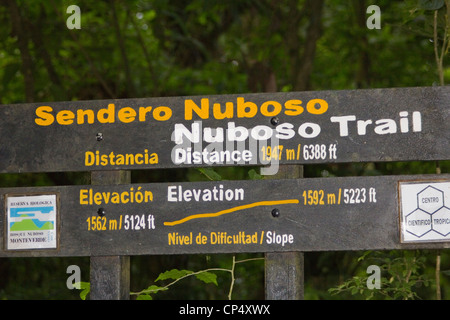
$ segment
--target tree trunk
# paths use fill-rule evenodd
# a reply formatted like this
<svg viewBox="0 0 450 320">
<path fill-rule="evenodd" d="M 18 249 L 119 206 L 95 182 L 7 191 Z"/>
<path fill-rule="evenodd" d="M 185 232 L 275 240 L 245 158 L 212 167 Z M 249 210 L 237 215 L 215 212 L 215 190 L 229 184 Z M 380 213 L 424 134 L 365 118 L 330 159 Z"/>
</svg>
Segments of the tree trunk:
<svg viewBox="0 0 450 320">
<path fill-rule="evenodd" d="M 322 23 L 321 21 L 324 3 L 324 0 L 307 0 L 304 5 L 309 11 L 310 22 L 308 27 L 303 54 L 297 61 L 296 65 L 293 69 L 295 73 L 293 79 L 294 79 L 293 88 L 296 91 L 303 91 L 309 89 L 310 78 L 313 68 L 313 64 L 315 56 L 317 42 L 322 33 Z"/>
<path fill-rule="evenodd" d="M 358 89 L 370 87 L 370 61 L 368 49 L 367 29 L 366 24 L 366 8 L 367 8 L 365 0 L 354 0 L 353 5 L 356 13 L 357 33 L 358 36 L 356 40 L 358 50 L 359 50 L 358 64 L 358 68 L 355 76 L 356 86 Z"/>
<path fill-rule="evenodd" d="M 35 98 L 34 89 L 33 64 L 30 52 L 28 46 L 28 38 L 27 34 L 23 28 L 23 20 L 20 14 L 20 11 L 15 0 L 8 0 L 7 5 L 9 9 L 11 17 L 13 33 L 17 36 L 17 41 L 21 56 L 22 62 L 22 73 L 24 77 L 25 95 L 26 102 L 34 102 Z"/>
</svg>

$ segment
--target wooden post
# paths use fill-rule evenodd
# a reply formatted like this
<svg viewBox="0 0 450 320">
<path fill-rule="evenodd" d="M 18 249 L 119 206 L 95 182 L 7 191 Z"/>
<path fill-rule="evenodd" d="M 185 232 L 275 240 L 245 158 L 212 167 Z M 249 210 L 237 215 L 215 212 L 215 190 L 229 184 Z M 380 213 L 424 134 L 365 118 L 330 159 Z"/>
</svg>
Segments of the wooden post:
<svg viewBox="0 0 450 320">
<path fill-rule="evenodd" d="M 265 298 L 268 300 L 302 300 L 304 297 L 304 256 L 302 252 L 287 252 L 283 253 L 265 253 Z M 266 177 L 270 179 L 282 179 L 303 178 L 303 166 L 290 166 L 284 165 L 279 167 L 279 170 L 277 174 Z"/>
<path fill-rule="evenodd" d="M 130 256 L 90 256 L 90 300 L 128 300 L 130 288 Z M 91 173 L 91 184 L 96 185 L 100 185 L 123 184 L 131 182 L 131 175 L 129 171 L 95 171 Z"/>
<path fill-rule="evenodd" d="M 267 300 L 303 300 L 304 296 L 304 256 L 302 252 L 288 252 L 284 253 L 265 253 L 265 295 Z"/>
<path fill-rule="evenodd" d="M 94 256 L 90 258 L 90 284 L 91 282 L 90 297 L 91 300 L 125 300 L 129 299 L 130 289 L 130 256 Z"/>
</svg>

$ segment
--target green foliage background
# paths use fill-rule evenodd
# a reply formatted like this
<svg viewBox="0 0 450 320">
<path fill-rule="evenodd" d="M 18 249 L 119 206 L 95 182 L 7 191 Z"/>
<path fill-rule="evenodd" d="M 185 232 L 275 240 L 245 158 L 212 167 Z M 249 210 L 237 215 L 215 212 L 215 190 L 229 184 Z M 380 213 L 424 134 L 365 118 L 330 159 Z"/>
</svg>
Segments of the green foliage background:
<svg viewBox="0 0 450 320">
<path fill-rule="evenodd" d="M 29 102 L 240 93 L 262 91 L 328 90 L 441 85 L 434 50 L 434 13 L 437 8 L 438 45 L 442 46 L 449 23 L 450 2 L 413 0 L 398 1 L 380 0 L 370 2 L 363 0 L 260 0 L 222 1 L 214 0 L 140 1 L 5 0 L 0 2 L 0 104 L 9 104 Z M 415 274 L 406 290 L 415 294 L 407 298 L 436 299 L 435 271 L 436 251 L 404 251 L 371 253 L 361 252 L 322 252 L 305 254 L 305 299 L 324 299 L 405 298 L 400 295 L 377 295 L 363 290 L 366 267 L 371 264 L 386 266 L 381 273 L 385 285 L 399 292 L 408 271 Z M 89 258 L 0 258 L 0 299 L 79 299 L 79 291 L 66 289 L 67 267 L 73 263 L 81 267 L 83 281 L 89 281 Z M 131 291 L 139 291 L 151 285 L 161 272 L 173 269 L 201 270 L 213 267 L 231 268 L 231 255 L 175 256 L 147 256 L 131 257 Z M 305 177 L 436 173 L 436 162 L 412 162 L 407 163 L 385 163 L 310 165 L 304 167 Z M 227 299 L 230 278 L 225 274 L 218 274 L 216 286 L 199 282 L 195 277 L 185 279 L 168 290 L 156 294 L 154 299 Z M 236 265 L 236 281 L 233 293 L 233 299 L 264 299 L 264 265 L 262 260 Z M 87 173 L 51 173 L 47 174 L 0 174 L 0 187 L 82 184 L 90 182 Z M 200 170 L 132 171 L 132 182 L 189 181 L 208 180 Z M 446 251 L 441 251 L 440 280 L 443 299 L 450 299 L 449 282 L 450 257 Z M 81 29 L 70 30 L 66 27 L 67 7 L 73 3 L 81 7 Z M 381 8 L 381 29 L 368 29 L 365 24 L 368 15 L 365 10 L 372 3 Z M 232 167 L 215 170 L 224 179 L 249 179 L 249 168 Z M 445 83 L 450 80 L 447 53 L 441 69 Z M 449 172 L 449 161 L 439 163 L 441 172 Z M 239 254 L 239 260 L 264 256 Z M 342 287 L 345 283 L 351 286 L 349 290 L 328 290 Z M 416 267 L 411 269 L 407 264 L 412 258 Z"/>
</svg>

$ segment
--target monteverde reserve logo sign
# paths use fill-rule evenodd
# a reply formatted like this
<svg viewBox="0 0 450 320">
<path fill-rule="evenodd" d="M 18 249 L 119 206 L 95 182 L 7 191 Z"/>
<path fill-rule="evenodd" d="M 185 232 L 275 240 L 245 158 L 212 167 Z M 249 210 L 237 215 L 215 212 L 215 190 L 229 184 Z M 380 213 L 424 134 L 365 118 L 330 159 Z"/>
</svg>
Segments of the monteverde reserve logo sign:
<svg viewBox="0 0 450 320">
<path fill-rule="evenodd" d="M 263 174 L 275 174 L 280 164 L 418 160 L 443 159 L 448 156 L 448 148 L 443 147 L 449 134 L 448 87 L 411 88 L 275 93 L 182 97 L 62 102 L 0 106 L 0 171 L 67 171 L 221 166 L 228 165 L 263 165 Z"/>
<path fill-rule="evenodd" d="M 57 247 L 57 198 L 56 194 L 50 194 L 48 195 L 7 196 L 6 204 L 7 212 L 6 216 L 7 226 L 7 249 L 21 250 L 22 249 L 51 249 Z"/>
</svg>

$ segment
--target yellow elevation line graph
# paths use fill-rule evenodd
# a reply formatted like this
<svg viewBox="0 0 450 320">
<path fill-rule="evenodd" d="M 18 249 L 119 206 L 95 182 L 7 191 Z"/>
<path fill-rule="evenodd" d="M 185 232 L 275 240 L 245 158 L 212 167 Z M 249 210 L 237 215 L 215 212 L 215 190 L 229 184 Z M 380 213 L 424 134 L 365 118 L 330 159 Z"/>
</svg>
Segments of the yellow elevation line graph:
<svg viewBox="0 0 450 320">
<path fill-rule="evenodd" d="M 262 201 L 249 204 L 239 206 L 224 210 L 212 213 L 194 214 L 186 217 L 182 219 L 170 222 L 164 222 L 164 225 L 169 226 L 174 226 L 194 219 L 207 218 L 215 217 L 226 214 L 246 209 L 262 206 L 278 205 L 285 204 L 298 204 L 300 200 L 294 199 L 289 200 L 267 201 Z"/>
</svg>

